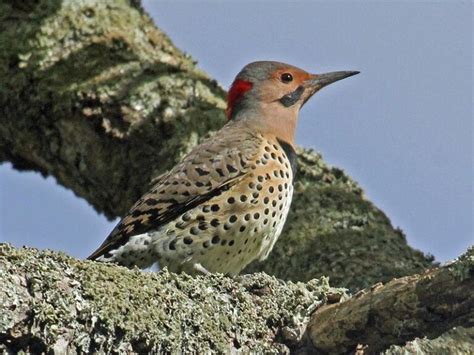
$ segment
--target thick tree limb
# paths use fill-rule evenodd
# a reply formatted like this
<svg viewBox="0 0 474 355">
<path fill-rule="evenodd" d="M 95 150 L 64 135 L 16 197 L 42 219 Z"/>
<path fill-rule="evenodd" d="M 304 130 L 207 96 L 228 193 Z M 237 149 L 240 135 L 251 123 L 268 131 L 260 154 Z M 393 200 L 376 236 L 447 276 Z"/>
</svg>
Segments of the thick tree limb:
<svg viewBox="0 0 474 355">
<path fill-rule="evenodd" d="M 384 286 L 375 286 L 340 304 L 324 305 L 326 301 L 337 302 L 348 297 L 343 290 L 329 287 L 327 278 L 301 283 L 283 282 L 262 273 L 243 276 L 233 279 L 219 275 L 192 277 L 185 274 L 173 274 L 164 270 L 157 273 L 149 273 L 106 264 L 77 260 L 59 253 L 32 249 L 19 249 L 3 244 L 0 250 L 0 351 L 51 352 L 65 353 L 178 351 L 200 353 L 214 351 L 219 353 L 237 350 L 248 352 L 342 353 L 355 350 L 358 344 L 364 344 L 366 354 L 386 349 L 390 353 L 397 353 L 401 348 L 390 345 L 421 344 L 427 349 L 453 343 L 454 339 L 462 340 L 457 349 L 465 349 L 470 340 L 469 329 L 449 331 L 453 326 L 472 327 L 474 316 L 474 248 L 450 266 L 393 281 Z M 414 339 L 425 337 L 436 338 L 433 343 Z"/>
<path fill-rule="evenodd" d="M 2 124 L 0 128 L 0 159 L 11 161 L 17 169 L 31 169 L 56 177 L 59 182 L 90 202 L 97 210 L 111 217 L 123 214 L 147 188 L 151 178 L 170 167 L 205 134 L 223 123 L 224 91 L 213 81 L 195 67 L 191 59 L 173 46 L 167 36 L 156 28 L 150 18 L 137 6 L 125 0 L 112 1 L 44 1 L 0 2 L 0 105 Z"/>
<path fill-rule="evenodd" d="M 367 345 L 366 351 L 376 353 L 394 344 L 401 344 L 416 337 L 436 338 L 453 327 L 474 327 L 474 248 L 471 248 L 465 255 L 450 265 L 427 271 L 420 275 L 415 275 L 392 280 L 387 285 L 377 284 L 370 289 L 360 292 L 346 302 L 325 306 L 319 309 L 313 314 L 307 330 L 310 339 L 314 347 L 321 351 L 343 353 L 355 350 L 358 344 Z"/>
<path fill-rule="evenodd" d="M 180 352 L 205 353 L 210 352 L 227 353 L 235 350 L 265 352 L 288 352 L 302 336 L 311 311 L 323 303 L 327 294 L 344 294 L 342 290 L 329 287 L 326 279 L 312 281 L 306 284 L 285 283 L 264 274 L 256 274 L 233 279 L 219 275 L 192 277 L 184 274 L 178 275 L 163 271 L 156 273 L 147 273 L 116 266 L 77 260 L 57 253 L 30 249 L 15 249 L 7 245 L 0 245 L 0 352 L 9 351 L 74 353 L 149 352 Z"/>
</svg>

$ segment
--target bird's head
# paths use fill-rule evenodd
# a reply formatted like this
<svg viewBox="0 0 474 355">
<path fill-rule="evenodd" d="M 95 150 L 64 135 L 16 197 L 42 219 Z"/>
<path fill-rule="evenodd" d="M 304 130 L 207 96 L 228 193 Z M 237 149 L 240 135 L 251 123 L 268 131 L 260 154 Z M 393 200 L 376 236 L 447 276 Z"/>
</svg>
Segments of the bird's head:
<svg viewBox="0 0 474 355">
<path fill-rule="evenodd" d="M 246 65 L 236 77 L 228 93 L 228 98 L 226 114 L 229 120 L 238 120 L 242 119 L 249 120 L 259 128 L 274 134 L 289 143 L 293 143 L 295 127 L 300 108 L 320 89 L 334 82 L 360 73 L 356 71 L 341 71 L 322 74 L 311 74 L 303 70 L 288 64 L 271 61 L 258 61 Z"/>
</svg>

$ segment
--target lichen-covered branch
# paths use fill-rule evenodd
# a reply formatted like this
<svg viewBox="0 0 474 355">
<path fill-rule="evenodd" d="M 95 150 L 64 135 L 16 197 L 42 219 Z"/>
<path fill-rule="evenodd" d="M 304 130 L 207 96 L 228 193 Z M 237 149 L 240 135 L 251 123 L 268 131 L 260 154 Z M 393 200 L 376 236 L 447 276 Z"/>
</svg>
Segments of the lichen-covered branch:
<svg viewBox="0 0 474 355">
<path fill-rule="evenodd" d="M 219 275 L 200 277 L 191 277 L 185 274 L 178 275 L 164 271 L 149 273 L 106 264 L 77 260 L 58 253 L 28 249 L 15 249 L 5 244 L 0 246 L 0 346 L 0 352 L 16 352 L 21 350 L 31 353 L 50 352 L 54 351 L 58 353 L 165 352 L 206 353 L 212 351 L 220 353 L 229 353 L 234 350 L 263 352 L 267 351 L 284 353 L 298 346 L 311 311 L 325 302 L 327 294 L 344 295 L 344 290 L 328 287 L 327 279 L 315 280 L 308 283 L 285 283 L 262 273 L 245 276 L 233 279 Z"/>
<path fill-rule="evenodd" d="M 0 118 L 0 159 L 12 162 L 17 169 L 30 169 L 55 176 L 59 183 L 71 189 L 109 217 L 124 214 L 147 188 L 151 178 L 169 168 L 205 134 L 223 123 L 224 91 L 212 80 L 197 69 L 191 59 L 175 47 L 164 33 L 157 29 L 140 7 L 126 0 L 110 1 L 93 1 L 42 0 L 44 1 L 0 2 Z"/>
<path fill-rule="evenodd" d="M 345 302 L 322 307 L 313 314 L 307 330 L 314 347 L 321 351 L 344 353 L 355 350 L 358 344 L 366 344 L 366 350 L 371 353 L 379 352 L 393 344 L 400 344 L 418 337 L 436 338 L 454 327 L 474 327 L 474 248 L 472 248 L 452 264 L 428 271 L 420 275 L 415 275 L 392 280 L 387 285 L 377 284 L 369 289 L 360 292 Z M 465 343 L 471 333 L 471 351 L 474 345 L 473 332 L 468 330 L 461 332 Z M 454 332 L 453 336 L 457 336 L 460 332 Z M 391 352 L 396 353 L 396 347 Z"/>
<path fill-rule="evenodd" d="M 452 265 L 393 281 L 384 286 L 377 285 L 350 298 L 343 290 L 330 287 L 326 278 L 312 280 L 306 283 L 285 282 L 262 273 L 242 276 L 234 279 L 219 275 L 191 277 L 185 274 L 174 274 L 164 270 L 154 273 L 131 270 L 118 266 L 87 261 L 80 261 L 59 253 L 26 248 L 16 249 L 7 244 L 0 245 L 0 352 L 14 352 L 23 351 L 31 353 L 159 352 L 228 353 L 237 350 L 244 352 L 342 353 L 353 352 L 358 345 L 368 353 L 386 350 L 388 354 L 398 354 L 407 340 L 406 347 L 418 345 L 427 348 L 442 348 L 443 344 L 453 344 L 456 338 L 460 341 L 455 349 L 465 349 L 469 342 L 474 316 L 474 248 Z M 416 339 L 424 337 L 437 338 L 433 341 Z M 465 327 L 460 330 L 450 330 L 454 327 Z"/>
<path fill-rule="evenodd" d="M 55 177 L 57 181 L 88 201 L 98 211 L 109 217 L 122 216 L 148 187 L 150 180 L 172 166 L 198 141 L 224 123 L 225 92 L 215 82 L 197 68 L 191 57 L 174 47 L 169 38 L 156 27 L 137 1 L 117 0 L 39 0 L 35 1 L 0 1 L 0 161 L 9 161 L 18 169 L 34 170 Z M 402 232 L 394 229 L 385 214 L 364 198 L 361 188 L 340 169 L 327 166 L 319 154 L 301 149 L 294 202 L 283 234 L 267 261 L 250 267 L 247 272 L 263 270 L 280 278 L 305 281 L 324 275 L 329 276 L 334 284 L 359 289 L 381 281 L 421 271 L 432 264 L 432 260 L 409 247 Z"/>
</svg>

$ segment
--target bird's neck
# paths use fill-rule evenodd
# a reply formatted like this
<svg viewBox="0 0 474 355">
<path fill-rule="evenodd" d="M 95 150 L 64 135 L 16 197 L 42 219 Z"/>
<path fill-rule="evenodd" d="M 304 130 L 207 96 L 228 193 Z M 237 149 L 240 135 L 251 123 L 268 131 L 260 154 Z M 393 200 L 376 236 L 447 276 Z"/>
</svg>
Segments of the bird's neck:
<svg viewBox="0 0 474 355">
<path fill-rule="evenodd" d="M 299 110 L 296 106 L 292 108 L 283 107 L 280 103 L 272 102 L 268 104 L 263 103 L 260 108 L 263 126 L 263 128 L 267 134 L 273 135 L 279 139 L 293 146 L 294 146 L 294 140 Z"/>
<path fill-rule="evenodd" d="M 235 116 L 234 121 L 238 122 L 248 127 L 255 132 L 259 132 L 267 136 L 273 136 L 282 141 L 294 147 L 294 140 L 298 114 L 298 109 L 290 110 L 287 108 L 280 108 L 279 106 L 271 105 L 267 106 L 263 105 L 261 107 L 243 110 Z"/>
<path fill-rule="evenodd" d="M 293 146 L 294 146 L 294 141 L 296 125 L 296 119 L 292 120 L 289 120 L 284 117 L 277 116 L 273 116 L 266 122 L 265 133 L 269 134 L 274 136 L 280 140 L 285 142 Z"/>
</svg>

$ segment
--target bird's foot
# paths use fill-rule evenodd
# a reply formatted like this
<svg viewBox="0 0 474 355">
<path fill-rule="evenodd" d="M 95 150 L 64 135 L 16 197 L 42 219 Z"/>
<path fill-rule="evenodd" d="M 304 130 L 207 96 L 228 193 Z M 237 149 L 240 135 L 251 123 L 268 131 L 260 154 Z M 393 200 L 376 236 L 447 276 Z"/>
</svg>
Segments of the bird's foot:
<svg viewBox="0 0 474 355">
<path fill-rule="evenodd" d="M 210 272 L 199 263 L 195 263 L 194 265 L 193 263 L 193 268 L 197 271 L 203 274 L 204 275 L 209 275 L 212 273 Z"/>
</svg>

